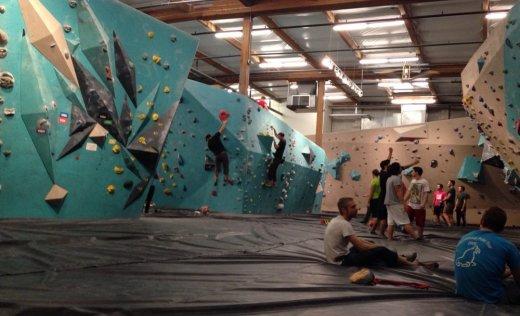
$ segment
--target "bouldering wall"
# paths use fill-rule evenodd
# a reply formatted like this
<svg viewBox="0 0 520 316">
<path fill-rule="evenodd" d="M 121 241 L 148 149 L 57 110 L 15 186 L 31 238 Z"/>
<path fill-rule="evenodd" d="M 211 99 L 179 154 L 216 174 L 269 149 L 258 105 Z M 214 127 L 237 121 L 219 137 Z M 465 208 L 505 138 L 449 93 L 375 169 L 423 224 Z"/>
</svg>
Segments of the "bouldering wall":
<svg viewBox="0 0 520 316">
<path fill-rule="evenodd" d="M 255 101 L 243 96 L 197 82 L 188 80 L 186 84 L 182 99 L 176 114 L 158 170 L 158 178 L 155 182 L 156 192 L 154 196 L 156 207 L 163 209 L 197 209 L 205 204 L 215 211 L 234 213 L 256 213 L 267 214 L 282 211 L 286 213 L 312 212 L 315 201 L 319 196 L 320 183 L 326 161 L 325 153 L 321 148 L 264 109 L 259 108 Z M 222 109 L 230 113 L 229 123 L 221 138 L 230 158 L 230 177 L 235 181 L 234 185 L 225 185 L 221 173 L 218 185 L 214 187 L 213 170 L 205 170 L 205 163 L 214 156 L 207 148 L 205 134 L 214 134 L 220 126 L 219 114 Z M 285 151 L 285 162 L 278 168 L 277 184 L 273 189 L 261 186 L 265 180 L 268 162 L 274 151 L 273 137 L 267 135 L 272 124 L 278 132 L 284 132 L 287 143 Z"/>
<path fill-rule="evenodd" d="M 507 210 L 510 218 L 509 223 L 520 223 L 520 217 L 516 209 L 520 199 L 520 194 L 511 191 L 511 187 L 504 183 L 504 176 L 501 169 L 488 164 L 480 164 L 482 148 L 478 146 L 480 135 L 475 124 L 468 117 L 449 120 L 437 121 L 419 125 L 351 132 L 338 132 L 324 135 L 324 148 L 329 158 L 337 157 L 337 162 L 343 162 L 338 169 L 337 181 L 333 173 L 327 177 L 324 200 L 322 209 L 328 211 L 337 211 L 336 201 L 343 196 L 353 196 L 362 213 L 366 212 L 371 170 L 379 168 L 380 161 L 387 159 L 389 146 L 394 149 L 393 160 L 407 165 L 419 158 L 424 175 L 432 187 L 441 182 L 445 187 L 450 179 L 456 180 L 456 185 L 464 185 L 471 198 L 468 202 L 468 220 L 476 224 L 480 219 L 480 213 L 487 207 L 496 205 Z M 427 213 L 429 218 L 433 218 L 431 201 L 429 201 Z M 403 177 L 407 185 L 410 178 Z M 347 153 L 350 159 L 343 159 Z"/>
<path fill-rule="evenodd" d="M 114 0 L 5 0 L 0 3 L 0 152 L 0 217 L 92 218 L 134 217 L 139 215 L 143 204 L 144 194 L 155 171 L 197 47 L 197 40 L 172 27 Z"/>
<path fill-rule="evenodd" d="M 520 25 L 517 21 L 520 17 L 520 5 L 516 5 L 509 13 L 508 17 L 499 23 L 490 33 L 486 40 L 473 56 L 462 73 L 463 103 L 466 110 L 475 121 L 495 150 L 506 164 L 517 172 L 520 165 L 520 36 Z"/>
</svg>

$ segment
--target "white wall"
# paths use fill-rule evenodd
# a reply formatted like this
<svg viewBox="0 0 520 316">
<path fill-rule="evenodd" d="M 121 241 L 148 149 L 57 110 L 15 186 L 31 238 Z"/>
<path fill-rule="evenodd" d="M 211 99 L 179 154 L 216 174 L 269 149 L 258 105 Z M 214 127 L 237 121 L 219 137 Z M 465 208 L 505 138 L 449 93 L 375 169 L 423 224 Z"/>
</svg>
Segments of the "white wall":
<svg viewBox="0 0 520 316">
<path fill-rule="evenodd" d="M 284 116 L 281 116 L 274 112 L 272 112 L 273 114 L 284 121 L 292 128 L 296 130 L 304 135 L 314 135 L 316 131 L 316 121 L 317 113 L 297 113 L 287 108 L 284 103 L 281 104 L 275 101 L 271 100 L 271 107 L 277 111 L 281 112 Z"/>
</svg>

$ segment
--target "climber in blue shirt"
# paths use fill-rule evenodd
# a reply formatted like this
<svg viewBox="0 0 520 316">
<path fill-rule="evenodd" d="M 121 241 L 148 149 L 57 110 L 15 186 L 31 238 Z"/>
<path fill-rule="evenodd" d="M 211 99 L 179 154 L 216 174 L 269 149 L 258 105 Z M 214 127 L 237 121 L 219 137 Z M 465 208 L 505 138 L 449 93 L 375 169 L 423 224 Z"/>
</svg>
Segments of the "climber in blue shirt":
<svg viewBox="0 0 520 316">
<path fill-rule="evenodd" d="M 482 215 L 480 230 L 470 232 L 462 237 L 456 248 L 454 264 L 456 284 L 456 293 L 467 298 L 488 303 L 513 303 L 520 304 L 520 252 L 513 243 L 498 235 L 504 228 L 507 218 L 506 212 L 497 207 L 491 207 Z M 513 275 L 516 285 L 512 286 L 511 291 L 506 291 L 502 280 Z"/>
</svg>

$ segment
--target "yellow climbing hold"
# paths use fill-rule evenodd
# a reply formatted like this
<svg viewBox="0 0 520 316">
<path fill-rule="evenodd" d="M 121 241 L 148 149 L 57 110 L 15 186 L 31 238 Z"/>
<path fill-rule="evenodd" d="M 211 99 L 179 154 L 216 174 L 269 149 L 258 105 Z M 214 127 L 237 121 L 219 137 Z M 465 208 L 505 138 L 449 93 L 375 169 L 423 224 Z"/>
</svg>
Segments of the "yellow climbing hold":
<svg viewBox="0 0 520 316">
<path fill-rule="evenodd" d="M 144 136 L 140 136 L 138 139 L 138 142 L 141 144 L 146 145 L 146 138 Z"/>
<path fill-rule="evenodd" d="M 118 154 L 121 152 L 121 148 L 120 145 L 116 144 L 112 146 L 112 151 L 114 154 Z"/>
<path fill-rule="evenodd" d="M 169 171 L 170 169 L 169 165 L 165 162 L 163 162 L 162 165 L 162 169 L 165 171 Z"/>
<path fill-rule="evenodd" d="M 146 118 L 146 114 L 144 113 L 139 113 L 138 115 L 138 119 L 142 121 L 144 121 Z"/>
<path fill-rule="evenodd" d="M 169 86 L 165 86 L 163 89 L 163 91 L 166 95 L 167 94 L 171 92 L 171 90 Z"/>
<path fill-rule="evenodd" d="M 106 190 L 109 194 L 113 194 L 115 191 L 115 186 L 111 184 L 109 184 L 108 186 L 107 184 Z"/>
<path fill-rule="evenodd" d="M 171 189 L 167 188 L 166 187 L 163 191 L 164 194 L 168 196 L 171 196 L 172 194 L 172 193 Z"/>
<path fill-rule="evenodd" d="M 177 185 L 176 183 L 172 183 L 172 187 L 174 188 L 178 186 Z"/>
<path fill-rule="evenodd" d="M 159 181 L 160 183 L 164 183 L 165 181 L 166 180 L 162 177 L 159 177 Z"/>
<path fill-rule="evenodd" d="M 159 114 L 157 113 L 153 113 L 152 115 L 152 119 L 153 121 L 157 121 L 159 118 Z"/>
<path fill-rule="evenodd" d="M 113 170 L 114 170 L 114 173 L 118 174 L 122 174 L 124 172 L 124 168 L 120 166 L 116 165 Z"/>
<path fill-rule="evenodd" d="M 154 55 L 152 56 L 152 60 L 155 64 L 159 64 L 161 61 L 161 57 L 158 55 Z"/>
<path fill-rule="evenodd" d="M 111 138 L 111 140 L 110 138 L 108 142 L 110 145 L 114 145 L 118 143 L 117 142 L 115 139 Z"/>
<path fill-rule="evenodd" d="M 155 33 L 153 31 L 149 31 L 148 33 L 147 31 L 147 35 L 149 39 L 155 38 L 154 37 Z"/>
<path fill-rule="evenodd" d="M 150 108 L 154 106 L 154 102 L 152 100 L 148 100 L 150 101 L 147 101 L 146 105 Z"/>
</svg>

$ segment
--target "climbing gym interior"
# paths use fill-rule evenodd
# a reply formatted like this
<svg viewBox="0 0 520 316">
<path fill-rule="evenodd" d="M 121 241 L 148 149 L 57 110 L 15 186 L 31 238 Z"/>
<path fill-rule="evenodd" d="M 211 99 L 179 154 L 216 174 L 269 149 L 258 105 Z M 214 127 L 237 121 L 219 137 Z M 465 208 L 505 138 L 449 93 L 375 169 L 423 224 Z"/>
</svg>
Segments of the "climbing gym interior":
<svg viewBox="0 0 520 316">
<path fill-rule="evenodd" d="M 517 0 L 109 0 L 1 0 L 0 5 L 0 307 L 1 315 L 191 315 L 350 314 L 519 315 L 520 298 L 520 60 L 520 5 Z"/>
</svg>

